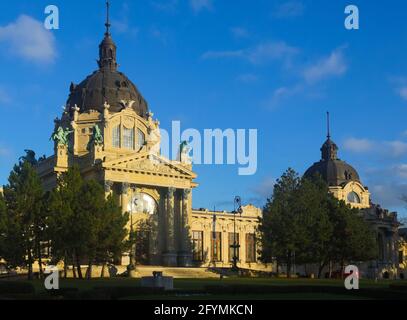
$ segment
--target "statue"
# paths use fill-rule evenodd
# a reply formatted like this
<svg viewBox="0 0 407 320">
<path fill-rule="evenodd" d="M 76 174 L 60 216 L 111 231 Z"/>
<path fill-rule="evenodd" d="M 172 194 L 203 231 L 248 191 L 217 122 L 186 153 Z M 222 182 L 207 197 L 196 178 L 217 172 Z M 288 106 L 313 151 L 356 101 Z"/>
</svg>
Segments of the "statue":
<svg viewBox="0 0 407 320">
<path fill-rule="evenodd" d="M 71 131 L 68 129 L 63 129 L 60 125 L 55 131 L 51 137 L 52 140 L 59 145 L 68 146 L 69 141 L 68 138 L 70 134 L 74 132 L 75 131 Z"/>
<path fill-rule="evenodd" d="M 192 149 L 189 146 L 187 141 L 183 141 L 180 146 L 180 156 L 179 160 L 182 164 L 191 165 L 192 163 L 192 159 L 190 155 L 189 154 Z"/>
<path fill-rule="evenodd" d="M 96 123 L 95 126 L 93 128 L 93 136 L 92 141 L 93 139 L 94 144 L 98 145 L 102 145 L 104 141 L 104 139 L 100 129 L 98 125 Z"/>
<path fill-rule="evenodd" d="M 19 160 L 24 163 L 25 162 L 27 162 L 33 166 L 34 166 L 39 162 L 36 159 L 36 155 L 34 151 L 30 150 L 24 150 L 26 154 L 26 155 L 22 157 L 21 156 Z"/>
<path fill-rule="evenodd" d="M 161 132 L 159 128 L 159 122 L 157 121 L 153 121 L 151 114 L 150 115 L 148 119 L 149 130 L 148 135 L 147 142 L 150 146 L 150 154 L 158 155 L 160 153 L 161 143 Z"/>
</svg>

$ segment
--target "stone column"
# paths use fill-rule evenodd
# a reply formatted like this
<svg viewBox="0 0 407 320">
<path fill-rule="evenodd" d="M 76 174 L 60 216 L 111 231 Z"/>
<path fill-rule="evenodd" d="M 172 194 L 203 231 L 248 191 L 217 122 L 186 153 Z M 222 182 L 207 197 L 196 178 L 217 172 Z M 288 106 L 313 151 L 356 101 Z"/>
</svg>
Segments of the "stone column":
<svg viewBox="0 0 407 320">
<path fill-rule="evenodd" d="M 169 188 L 166 197 L 166 213 L 165 211 L 166 219 L 166 231 L 165 235 L 166 239 L 165 247 L 165 251 L 163 255 L 163 264 L 166 266 L 177 266 L 177 254 L 175 250 L 175 237 L 174 214 L 174 196 L 176 189 L 174 188 Z"/>
<path fill-rule="evenodd" d="M 191 191 L 190 189 L 185 189 L 182 191 L 181 210 L 181 232 L 180 251 L 178 254 L 178 265 L 182 267 L 187 267 L 192 266 L 192 255 L 190 234 L 189 217 L 189 210 L 191 203 L 190 199 Z"/>
<path fill-rule="evenodd" d="M 120 197 L 120 204 L 122 208 L 122 212 L 124 213 L 127 211 L 128 197 L 128 192 L 130 185 L 127 183 L 123 183 L 121 184 Z M 128 266 L 130 262 L 130 257 L 131 251 L 124 253 L 122 257 L 122 265 Z M 130 232 L 130 225 L 127 226 L 127 227 Z"/>
<path fill-rule="evenodd" d="M 106 196 L 109 196 L 112 192 L 112 188 L 114 184 L 114 182 L 110 181 L 105 181 L 104 183 L 104 187 Z"/>
</svg>

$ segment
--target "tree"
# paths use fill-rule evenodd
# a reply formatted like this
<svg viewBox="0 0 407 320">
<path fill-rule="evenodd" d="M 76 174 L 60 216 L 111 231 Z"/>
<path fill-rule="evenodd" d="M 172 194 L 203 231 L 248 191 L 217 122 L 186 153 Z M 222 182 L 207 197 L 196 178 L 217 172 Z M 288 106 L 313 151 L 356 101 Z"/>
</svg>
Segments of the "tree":
<svg viewBox="0 0 407 320">
<path fill-rule="evenodd" d="M 340 265 L 342 272 L 346 263 L 371 260 L 377 258 L 377 245 L 374 233 L 368 223 L 363 219 L 360 210 L 352 208 L 343 201 L 340 201 L 332 197 L 329 208 L 330 218 L 334 227 L 334 232 L 331 240 L 330 251 L 330 260 Z"/>
<path fill-rule="evenodd" d="M 47 206 L 50 213 L 50 217 L 48 222 L 49 226 L 49 238 L 51 242 L 53 260 L 58 261 L 63 257 L 65 269 L 65 278 L 67 274 L 67 266 L 70 260 L 72 262 L 74 275 L 76 276 L 75 268 L 77 268 L 79 278 L 83 278 L 80 266 L 80 256 L 81 247 L 80 238 L 82 230 L 76 219 L 82 188 L 84 182 L 82 178 L 78 167 L 72 167 L 58 178 L 57 188 L 52 191 L 48 200 Z"/>
<path fill-rule="evenodd" d="M 293 169 L 288 169 L 276 183 L 274 189 L 272 197 L 268 199 L 263 211 L 263 217 L 261 221 L 259 229 L 261 236 L 262 247 L 267 255 L 263 254 L 261 259 L 265 262 L 270 262 L 275 258 L 278 265 L 282 263 L 287 265 L 287 276 L 291 277 L 291 270 L 293 259 L 295 252 L 299 252 L 299 246 L 303 240 L 303 229 L 297 219 L 295 212 L 295 195 L 300 186 L 300 180 L 297 173 Z"/>
<path fill-rule="evenodd" d="M 302 179 L 300 186 L 296 194 L 294 204 L 296 213 L 298 216 L 298 222 L 302 225 L 304 230 L 303 241 L 300 245 L 302 250 L 297 255 L 296 262 L 304 264 L 311 263 L 316 263 L 318 266 L 318 277 L 320 277 L 323 269 L 329 261 L 329 249 L 333 232 L 333 225 L 329 218 L 328 207 L 327 202 L 332 196 L 328 191 L 327 185 L 319 175 L 311 179 Z"/>
<path fill-rule="evenodd" d="M 267 201 L 259 227 L 263 262 L 269 262 L 276 258 L 277 264 L 282 263 L 287 264 L 287 274 L 290 278 L 292 264 L 318 264 L 318 277 L 321 277 L 323 269 L 329 264 L 338 263 L 343 270 L 344 262 L 354 262 L 371 260 L 376 257 L 377 250 L 374 234 L 358 209 L 353 209 L 343 201 L 340 201 L 331 194 L 328 187 L 319 175 L 309 179 L 304 178 L 300 180 L 297 175 L 292 169 L 288 169 L 277 182 L 274 188 L 273 196 Z"/>
<path fill-rule="evenodd" d="M 121 208 L 118 204 L 118 200 L 116 196 L 110 195 L 105 202 L 104 208 L 100 217 L 100 228 L 98 232 L 98 243 L 96 259 L 99 262 L 103 265 L 101 276 L 103 276 L 106 263 L 112 263 L 116 258 L 120 257 L 123 252 L 129 248 L 129 244 L 125 240 L 128 232 L 127 231 L 126 226 L 129 220 L 129 213 L 123 214 Z"/>
<path fill-rule="evenodd" d="M 4 252 L 5 242 L 7 231 L 7 217 L 6 204 L 3 196 L 1 192 L 0 194 L 0 259 L 4 257 Z"/>
<path fill-rule="evenodd" d="M 104 189 L 100 183 L 94 180 L 85 181 L 82 177 L 78 167 L 72 167 L 59 179 L 57 188 L 51 193 L 48 203 L 50 212 L 49 231 L 49 236 L 51 240 L 53 256 L 57 259 L 64 258 L 65 274 L 70 256 L 79 278 L 83 278 L 81 267 L 81 262 L 86 259 L 88 266 L 87 278 L 91 277 L 93 263 L 100 263 L 104 265 L 120 255 L 126 247 L 125 239 L 127 232 L 125 228 L 128 221 L 128 215 L 123 215 L 120 208 L 116 197 L 110 196 L 106 199 Z"/>
<path fill-rule="evenodd" d="M 45 228 L 45 218 L 43 214 L 43 202 L 44 192 L 39 178 L 35 169 L 35 155 L 32 151 L 26 150 L 27 155 L 21 158 L 19 164 L 15 165 L 9 177 L 9 182 L 4 189 L 4 193 L 7 209 L 7 232 L 5 242 L 5 259 L 12 267 L 23 266 L 28 266 L 28 277 L 31 281 L 33 277 L 33 263 L 36 257 L 39 261 L 40 271 L 42 275 L 41 242 L 44 238 Z"/>
</svg>

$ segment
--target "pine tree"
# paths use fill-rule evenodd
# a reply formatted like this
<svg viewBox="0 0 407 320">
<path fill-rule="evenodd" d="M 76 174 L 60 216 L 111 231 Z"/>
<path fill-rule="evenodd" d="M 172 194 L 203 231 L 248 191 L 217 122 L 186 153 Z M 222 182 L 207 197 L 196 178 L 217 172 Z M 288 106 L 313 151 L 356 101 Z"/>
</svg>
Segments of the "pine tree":
<svg viewBox="0 0 407 320">
<path fill-rule="evenodd" d="M 9 177 L 9 182 L 4 189 L 4 194 L 7 207 L 7 233 L 5 243 L 5 258 L 10 265 L 14 267 L 21 266 L 28 266 L 28 278 L 33 280 L 33 264 L 36 257 L 41 263 L 41 242 L 44 238 L 45 228 L 45 224 L 43 212 L 43 202 L 44 192 L 40 180 L 34 167 L 35 163 L 35 154 L 31 151 L 27 151 L 27 156 L 21 158 L 20 163 L 14 167 Z M 42 266 L 40 262 L 40 271 L 42 274 Z"/>
</svg>

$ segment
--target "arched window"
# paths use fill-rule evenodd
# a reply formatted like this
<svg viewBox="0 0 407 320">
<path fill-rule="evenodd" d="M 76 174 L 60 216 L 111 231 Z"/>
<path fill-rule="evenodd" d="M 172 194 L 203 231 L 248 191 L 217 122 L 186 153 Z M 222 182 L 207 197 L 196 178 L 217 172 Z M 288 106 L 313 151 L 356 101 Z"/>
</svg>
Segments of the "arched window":
<svg viewBox="0 0 407 320">
<path fill-rule="evenodd" d="M 120 148 L 120 126 L 118 125 L 119 126 L 115 126 L 112 131 L 112 146 L 115 148 Z"/>
<path fill-rule="evenodd" d="M 149 195 L 145 193 L 140 193 L 136 194 L 131 198 L 127 208 L 129 213 L 142 213 L 152 215 L 156 214 L 158 209 L 157 202 Z"/>
<path fill-rule="evenodd" d="M 349 193 L 347 198 L 350 203 L 361 203 L 360 198 L 357 193 L 356 193 L 352 191 L 352 192 Z"/>
<path fill-rule="evenodd" d="M 123 148 L 134 150 L 135 145 L 134 138 L 134 129 L 128 129 L 124 127 L 123 130 Z"/>
<path fill-rule="evenodd" d="M 137 139 L 137 145 L 136 149 L 138 150 L 142 148 L 144 146 L 145 142 L 145 136 L 143 132 L 139 129 L 138 128 Z"/>
</svg>

